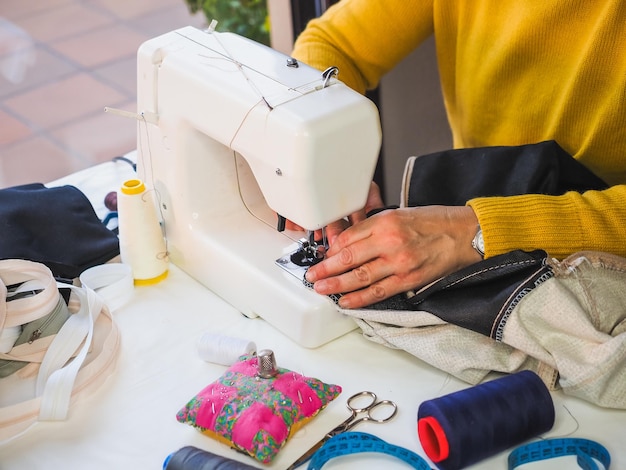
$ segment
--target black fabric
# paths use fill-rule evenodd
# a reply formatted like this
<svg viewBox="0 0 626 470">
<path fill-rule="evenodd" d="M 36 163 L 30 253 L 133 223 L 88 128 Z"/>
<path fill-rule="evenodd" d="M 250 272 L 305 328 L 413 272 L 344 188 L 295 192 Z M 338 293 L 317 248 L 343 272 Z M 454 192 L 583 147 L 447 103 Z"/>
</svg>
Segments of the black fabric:
<svg viewBox="0 0 626 470">
<path fill-rule="evenodd" d="M 448 150 L 419 157 L 415 159 L 408 192 L 408 206 L 440 205 L 459 206 L 476 197 L 532 194 L 561 195 L 568 191 L 605 190 L 608 185 L 567 153 L 554 141 L 546 141 L 541 143 L 516 146 L 499 146 Z"/>
<path fill-rule="evenodd" d="M 418 157 L 409 176 L 408 206 L 443 205 L 464 205 L 468 200 L 476 197 L 530 194 L 560 195 L 568 191 L 602 190 L 608 187 L 605 183 L 566 152 L 554 140 L 535 144 L 450 150 Z M 552 276 L 552 270 L 546 265 L 547 255 L 543 250 L 528 252 L 517 250 L 484 260 L 443 278 L 414 296 L 398 295 L 368 307 L 374 309 L 417 310 L 430 312 L 445 321 L 500 340 L 503 328 L 511 312 L 524 295 Z"/>
<path fill-rule="evenodd" d="M 473 330 L 495 339 L 499 339 L 509 314 L 522 297 L 542 282 L 552 277 L 552 269 L 546 264 L 547 254 L 542 250 L 527 252 L 518 250 L 490 258 L 458 271 L 440 280 L 407 300 L 412 308 L 427 311 L 454 324 Z"/>
<path fill-rule="evenodd" d="M 68 278 L 75 278 L 86 269 L 108 261 L 119 254 L 119 242 L 117 236 L 102 224 L 86 196 L 74 186 L 66 186 L 47 188 L 42 184 L 37 183 L 0 189 L 0 259 L 24 259 L 43 263 L 50 268 L 55 277 Z"/>
<path fill-rule="evenodd" d="M 512 311 L 522 298 L 540 284 L 554 276 L 550 266 L 546 264 L 547 254 L 542 250 L 527 252 L 520 250 L 515 250 L 510 252 L 483 260 L 442 278 L 415 294 L 411 293 L 400 294 L 367 307 L 374 310 L 418 310 L 430 313 L 449 323 L 501 340 L 503 329 Z"/>
</svg>

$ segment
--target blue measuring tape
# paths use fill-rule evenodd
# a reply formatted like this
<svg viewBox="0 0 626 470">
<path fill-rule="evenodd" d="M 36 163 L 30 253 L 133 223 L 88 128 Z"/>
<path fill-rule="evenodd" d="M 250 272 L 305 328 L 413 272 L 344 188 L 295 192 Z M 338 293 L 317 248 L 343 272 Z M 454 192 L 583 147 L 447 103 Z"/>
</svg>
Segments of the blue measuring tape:
<svg viewBox="0 0 626 470">
<path fill-rule="evenodd" d="M 592 440 L 573 438 L 560 438 L 540 441 L 521 446 L 512 451 L 508 458 L 508 469 L 512 470 L 519 466 L 527 463 L 559 457 L 572 455 L 576 455 L 579 467 L 585 470 L 599 470 L 596 460 L 603 465 L 605 470 L 609 470 L 611 459 L 608 450 L 600 444 Z"/>
<path fill-rule="evenodd" d="M 417 470 L 431 470 L 430 465 L 421 457 L 417 454 L 405 448 L 393 445 L 377 437 L 367 433 L 357 432 L 345 432 L 334 436 L 327 441 L 314 455 L 309 463 L 308 470 L 318 470 L 331 459 L 336 457 L 358 453 L 367 452 L 373 452 L 387 454 L 402 460 L 410 465 Z"/>
<path fill-rule="evenodd" d="M 517 448 L 510 453 L 508 459 L 508 470 L 513 470 L 521 465 L 543 460 L 572 455 L 576 455 L 578 464 L 582 470 L 601 470 L 596 461 L 603 465 L 605 470 L 609 470 L 611 458 L 608 450 L 600 444 L 592 440 L 573 438 L 560 438 L 539 441 L 524 445 Z M 329 439 L 324 445 L 313 457 L 309 463 L 308 470 L 319 470 L 330 460 L 334 458 L 357 453 L 372 452 L 381 453 L 395 457 L 407 463 L 417 470 L 432 470 L 427 461 L 417 454 L 405 448 L 396 446 L 368 433 L 356 432 L 344 432 Z"/>
</svg>

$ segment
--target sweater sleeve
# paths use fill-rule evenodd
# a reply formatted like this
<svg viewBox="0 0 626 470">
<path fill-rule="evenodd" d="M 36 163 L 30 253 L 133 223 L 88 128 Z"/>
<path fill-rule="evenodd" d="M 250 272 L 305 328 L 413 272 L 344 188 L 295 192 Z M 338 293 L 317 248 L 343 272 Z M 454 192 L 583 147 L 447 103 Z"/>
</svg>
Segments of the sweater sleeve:
<svg viewBox="0 0 626 470">
<path fill-rule="evenodd" d="M 319 70 L 324 70 L 331 66 L 337 66 L 339 70 L 338 78 L 352 88 L 362 93 L 377 86 L 380 79 L 433 32 L 433 0 L 410 2 L 403 0 L 390 0 L 373 2 L 369 0 L 342 0 L 328 9 L 321 17 L 310 21 L 307 27 L 297 39 L 293 51 L 293 57 Z"/>
<path fill-rule="evenodd" d="M 469 201 L 468 205 L 474 209 L 484 234 L 485 242 L 485 253 L 487 257 L 518 249 L 530 250 L 535 249 L 544 249 L 553 257 L 560 259 L 578 251 L 587 250 L 603 251 L 626 256 L 626 185 L 617 185 L 603 191 L 588 191 L 584 193 L 569 192 L 561 196 L 529 195 L 502 197 L 477 198 Z"/>
</svg>

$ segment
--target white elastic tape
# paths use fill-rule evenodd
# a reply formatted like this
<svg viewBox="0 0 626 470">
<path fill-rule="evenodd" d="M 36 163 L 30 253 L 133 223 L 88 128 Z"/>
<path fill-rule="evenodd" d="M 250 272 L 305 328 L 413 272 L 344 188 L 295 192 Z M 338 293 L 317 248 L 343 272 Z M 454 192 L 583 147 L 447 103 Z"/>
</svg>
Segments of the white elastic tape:
<svg viewBox="0 0 626 470">
<path fill-rule="evenodd" d="M 2 282 L 6 284 L 20 283 L 26 283 L 28 288 L 44 289 L 43 291 L 30 297 L 6 302 L 6 317 L 3 326 L 8 327 L 19 326 L 36 320 L 50 313 L 57 305 L 59 296 L 55 281 L 50 270 L 44 264 L 18 259 L 0 260 L 0 271 L 3 275 Z"/>
<path fill-rule="evenodd" d="M 80 275 L 81 284 L 95 291 L 104 301 L 111 312 L 116 310 L 128 302 L 132 296 L 134 291 L 134 283 L 131 266 L 121 263 L 108 263 L 102 265 L 96 266 L 86 270 Z"/>
<path fill-rule="evenodd" d="M 9 353 L 13 347 L 20 335 L 22 330 L 20 326 L 15 326 L 13 327 L 6 327 L 0 330 L 0 353 Z"/>
<path fill-rule="evenodd" d="M 66 420 L 69 409 L 71 395 L 76 377 L 90 349 L 93 337 L 95 323 L 105 303 L 110 311 L 114 311 L 126 303 L 131 297 L 134 291 L 132 271 L 129 266 L 119 263 L 110 263 L 91 268 L 83 272 L 80 277 L 83 288 L 59 283 L 58 287 L 71 288 L 80 300 L 80 310 L 71 316 L 65 323 L 48 349 L 40 368 L 36 385 L 36 394 L 41 396 L 41 401 L 39 421 Z M 64 366 L 79 348 L 80 350 L 69 364 Z"/>
<path fill-rule="evenodd" d="M 80 300 L 80 309 L 67 320 L 48 349 L 43 361 L 37 379 L 36 394 L 41 396 L 41 403 L 39 421 L 63 420 L 67 417 L 71 394 L 76 376 L 90 349 L 93 336 L 94 324 L 103 306 L 103 302 L 92 289 L 59 284 L 59 287 L 71 288 Z M 82 343 L 84 338 L 84 343 L 76 357 L 67 365 L 62 367 Z"/>
</svg>

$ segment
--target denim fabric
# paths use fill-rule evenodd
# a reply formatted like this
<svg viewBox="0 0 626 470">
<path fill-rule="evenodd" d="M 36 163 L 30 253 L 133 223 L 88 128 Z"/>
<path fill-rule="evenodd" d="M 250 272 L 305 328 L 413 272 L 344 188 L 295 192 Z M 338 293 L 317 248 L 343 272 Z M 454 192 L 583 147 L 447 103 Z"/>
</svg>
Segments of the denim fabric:
<svg viewBox="0 0 626 470">
<path fill-rule="evenodd" d="M 476 197 L 521 195 L 532 194 L 561 195 L 568 191 L 600 190 L 608 188 L 607 184 L 567 153 L 554 141 L 515 146 L 486 147 L 449 150 L 409 159 L 405 176 L 407 186 L 403 200 L 405 206 L 444 205 L 459 206 Z"/>
<path fill-rule="evenodd" d="M 501 337 L 501 331 L 511 311 L 519 301 L 533 289 L 552 276 L 552 269 L 546 264 L 547 254 L 541 250 L 530 252 L 518 250 L 487 259 L 463 269 L 443 278 L 415 293 L 402 294 L 370 306 L 371 309 L 380 310 L 390 309 L 427 311 L 447 322 L 497 339 Z"/>
</svg>

